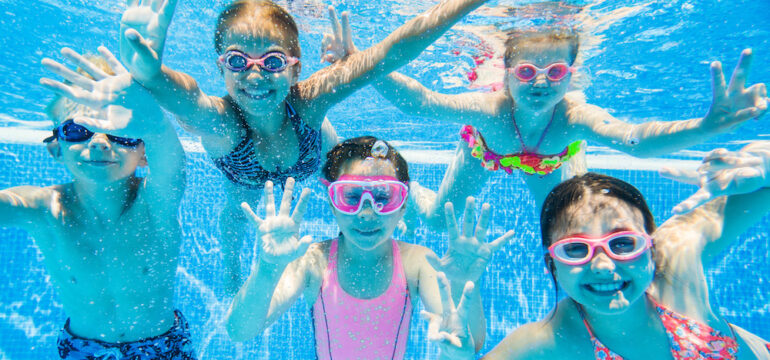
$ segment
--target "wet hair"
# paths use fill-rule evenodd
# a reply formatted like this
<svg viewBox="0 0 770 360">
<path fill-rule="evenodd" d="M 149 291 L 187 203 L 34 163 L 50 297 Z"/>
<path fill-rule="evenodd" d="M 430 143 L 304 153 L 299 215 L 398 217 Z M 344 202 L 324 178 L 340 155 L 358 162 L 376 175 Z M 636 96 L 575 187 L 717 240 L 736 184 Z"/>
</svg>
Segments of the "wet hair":
<svg viewBox="0 0 770 360">
<path fill-rule="evenodd" d="M 569 47 L 569 55 L 568 62 L 571 66 L 577 58 L 579 46 L 579 35 L 574 28 L 558 28 L 543 30 L 515 30 L 507 34 L 507 39 L 505 43 L 504 63 L 506 68 L 512 67 L 516 58 L 520 55 L 522 47 L 528 44 L 541 45 L 551 45 L 557 43 L 566 43 Z"/>
<path fill-rule="evenodd" d="M 408 165 L 404 158 L 388 143 L 373 136 L 363 136 L 345 140 L 334 147 L 326 154 L 327 159 L 322 171 L 324 178 L 330 182 L 336 181 L 339 177 L 345 164 L 351 160 L 363 160 L 369 157 L 380 157 L 391 162 L 395 169 L 396 173 L 396 178 L 403 183 L 409 183 Z M 387 153 L 380 156 L 372 156 L 372 149 L 379 140 L 388 146 Z"/>
<path fill-rule="evenodd" d="M 643 217 L 645 230 L 648 234 L 652 234 L 656 227 L 653 216 L 641 192 L 632 185 L 624 181 L 610 176 L 590 172 L 583 175 L 574 177 L 558 185 L 549 193 L 542 206 L 540 218 L 542 248 L 545 250 L 544 259 L 548 268 L 556 290 L 556 298 L 558 302 L 558 287 L 553 260 L 547 250 L 552 242 L 553 230 L 559 220 L 567 216 L 571 206 L 581 201 L 588 194 L 594 194 L 616 198 L 633 208 L 639 209 Z"/>
<path fill-rule="evenodd" d="M 45 110 L 46 113 L 53 122 L 55 127 L 66 120 L 70 118 L 76 113 L 86 114 L 95 110 L 81 104 L 76 103 L 69 99 L 58 94 L 47 104 Z M 89 54 L 83 54 L 85 58 L 99 69 L 110 75 L 115 75 L 114 71 L 103 57 L 99 55 Z M 93 80 L 95 79 L 81 68 L 77 68 L 76 72 L 81 75 Z M 70 82 L 65 80 L 64 84 L 70 84 Z"/>
<path fill-rule="evenodd" d="M 269 0 L 236 0 L 229 4 L 218 16 L 214 38 L 214 44 L 217 54 L 221 54 L 225 51 L 223 42 L 225 37 L 230 29 L 238 22 L 245 22 L 252 28 L 255 26 L 263 26 L 274 36 L 282 40 L 282 44 L 288 51 L 288 55 L 300 58 L 301 54 L 298 36 L 299 38 L 298 28 L 292 16 L 284 8 Z"/>
</svg>

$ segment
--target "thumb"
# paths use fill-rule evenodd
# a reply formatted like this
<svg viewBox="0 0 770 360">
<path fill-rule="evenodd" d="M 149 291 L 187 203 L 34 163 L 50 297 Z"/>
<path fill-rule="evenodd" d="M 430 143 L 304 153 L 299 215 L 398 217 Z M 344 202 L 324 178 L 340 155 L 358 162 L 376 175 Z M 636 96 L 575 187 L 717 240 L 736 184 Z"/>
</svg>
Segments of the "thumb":
<svg viewBox="0 0 770 360">
<path fill-rule="evenodd" d="M 147 59 L 157 59 L 157 54 L 150 45 L 142 36 L 136 29 L 130 28 L 125 31 L 125 37 L 127 41 L 130 46 L 136 53 L 139 57 Z"/>
<path fill-rule="evenodd" d="M 697 171 L 693 170 L 688 170 L 674 167 L 664 166 L 659 170 L 659 174 L 663 177 L 682 183 L 695 185 L 699 185 L 699 175 Z"/>
</svg>

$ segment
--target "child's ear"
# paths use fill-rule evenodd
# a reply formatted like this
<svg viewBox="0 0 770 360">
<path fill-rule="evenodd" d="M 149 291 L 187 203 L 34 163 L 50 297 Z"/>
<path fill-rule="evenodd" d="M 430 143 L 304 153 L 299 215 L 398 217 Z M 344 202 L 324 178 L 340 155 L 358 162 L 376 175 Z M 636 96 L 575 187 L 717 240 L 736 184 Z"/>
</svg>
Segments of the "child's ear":
<svg viewBox="0 0 770 360">
<path fill-rule="evenodd" d="M 58 142 L 58 140 L 54 139 L 46 144 L 46 147 L 50 155 L 57 161 L 60 159 L 61 155 L 61 148 Z"/>
<path fill-rule="evenodd" d="M 141 167 L 147 167 L 148 165 L 147 159 L 145 154 L 140 160 L 138 166 Z"/>
</svg>

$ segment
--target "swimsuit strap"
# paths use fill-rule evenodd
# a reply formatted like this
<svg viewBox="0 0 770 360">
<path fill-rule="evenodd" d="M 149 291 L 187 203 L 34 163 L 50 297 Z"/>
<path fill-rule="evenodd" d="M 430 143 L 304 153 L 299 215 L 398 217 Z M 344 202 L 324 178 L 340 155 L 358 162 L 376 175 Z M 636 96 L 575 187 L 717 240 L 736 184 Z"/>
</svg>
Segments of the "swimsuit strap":
<svg viewBox="0 0 770 360">
<path fill-rule="evenodd" d="M 523 152 L 536 153 L 545 137 L 554 119 L 555 115 L 556 107 L 554 107 L 551 118 L 543 130 L 539 139 L 535 147 L 531 150 L 529 150 L 524 142 L 519 128 L 516 122 L 513 110 L 511 112 L 511 118 L 519 141 L 522 147 Z"/>
</svg>

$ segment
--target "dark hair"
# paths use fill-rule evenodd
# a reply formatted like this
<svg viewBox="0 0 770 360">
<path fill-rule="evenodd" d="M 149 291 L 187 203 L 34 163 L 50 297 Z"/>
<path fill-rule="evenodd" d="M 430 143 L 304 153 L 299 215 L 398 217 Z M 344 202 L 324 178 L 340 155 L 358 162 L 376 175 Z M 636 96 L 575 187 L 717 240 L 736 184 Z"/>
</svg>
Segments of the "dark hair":
<svg viewBox="0 0 770 360">
<path fill-rule="evenodd" d="M 284 9 L 280 6 L 269 0 L 236 0 L 228 5 L 218 16 L 214 37 L 214 44 L 217 54 L 222 54 L 225 50 L 222 43 L 230 28 L 238 21 L 244 21 L 262 26 L 269 26 L 268 30 L 275 31 L 275 35 L 280 37 L 286 41 L 283 45 L 287 48 L 288 55 L 298 58 L 301 57 L 298 28 L 292 16 Z M 299 75 L 299 63 L 295 66 Z"/>
<path fill-rule="evenodd" d="M 505 67 L 512 67 L 514 59 L 520 55 L 521 50 L 520 46 L 525 43 L 544 44 L 550 44 L 562 42 L 567 43 L 570 49 L 568 62 L 572 65 L 577 57 L 579 46 L 579 36 L 576 29 L 565 27 L 545 30 L 516 30 L 508 33 L 505 45 L 504 61 Z"/>
<path fill-rule="evenodd" d="M 557 220 L 569 215 L 567 212 L 572 205 L 580 201 L 586 194 L 599 194 L 619 199 L 628 205 L 639 210 L 643 216 L 645 229 L 648 234 L 652 234 L 656 227 L 653 216 L 641 192 L 629 183 L 610 176 L 590 172 L 583 175 L 574 177 L 556 186 L 549 194 L 545 200 L 540 214 L 541 238 L 542 246 L 545 251 L 544 258 L 555 286 L 558 302 L 558 285 L 555 277 L 553 260 L 548 253 L 546 249 L 551 245 L 553 229 Z"/>
<path fill-rule="evenodd" d="M 337 180 L 344 164 L 351 160 L 358 159 L 362 160 L 372 156 L 371 152 L 374 145 L 378 140 L 382 141 L 389 147 L 384 158 L 392 163 L 396 171 L 396 177 L 400 182 L 409 183 L 408 165 L 404 158 L 388 143 L 373 136 L 363 136 L 354 138 L 348 139 L 338 144 L 326 154 L 327 159 L 322 171 L 324 178 L 328 181 L 332 182 Z"/>
</svg>

